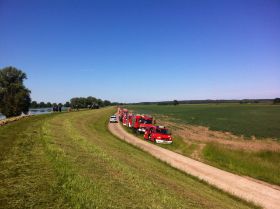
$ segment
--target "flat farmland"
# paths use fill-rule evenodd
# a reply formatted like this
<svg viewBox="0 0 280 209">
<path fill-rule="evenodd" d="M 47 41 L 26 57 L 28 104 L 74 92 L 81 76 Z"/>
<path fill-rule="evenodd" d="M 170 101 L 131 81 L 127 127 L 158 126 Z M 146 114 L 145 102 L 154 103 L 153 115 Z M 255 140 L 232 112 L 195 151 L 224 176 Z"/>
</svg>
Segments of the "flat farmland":
<svg viewBox="0 0 280 209">
<path fill-rule="evenodd" d="M 247 137 L 255 136 L 261 138 L 275 138 L 280 139 L 280 105 L 260 104 L 196 104 L 192 105 L 186 104 L 188 105 L 180 105 L 176 106 L 170 105 L 132 105 L 128 108 L 134 110 L 137 112 L 142 113 L 162 115 L 168 117 L 172 120 L 178 122 L 209 127 L 211 130 L 215 130 L 227 132 L 230 132 L 236 135 L 243 135 Z"/>
<path fill-rule="evenodd" d="M 173 151 L 219 168 L 241 175 L 247 176 L 277 185 L 280 185 L 280 168 L 279 164 L 280 158 L 280 106 L 275 105 L 263 104 L 204 104 L 202 105 L 180 105 L 176 106 L 170 105 L 131 105 L 126 107 L 130 110 L 132 110 L 136 113 L 144 113 L 153 115 L 158 125 L 165 125 L 172 131 L 174 138 L 173 144 L 169 146 L 163 145 L 158 145 Z"/>
</svg>

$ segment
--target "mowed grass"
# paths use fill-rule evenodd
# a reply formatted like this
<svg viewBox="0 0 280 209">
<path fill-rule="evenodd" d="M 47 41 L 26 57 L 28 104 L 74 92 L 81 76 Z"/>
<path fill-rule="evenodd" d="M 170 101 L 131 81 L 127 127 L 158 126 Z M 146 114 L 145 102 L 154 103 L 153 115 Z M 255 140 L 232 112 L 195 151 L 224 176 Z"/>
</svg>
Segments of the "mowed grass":
<svg viewBox="0 0 280 209">
<path fill-rule="evenodd" d="M 39 116 L 25 119 L 0 128 L 0 149 L 1 153 L 0 170 L 0 208 L 7 208 L 251 208 L 255 206 L 216 189 L 161 162 L 144 152 L 122 141 L 110 134 L 107 128 L 108 117 L 115 111 L 114 107 L 105 109 Z"/>
<path fill-rule="evenodd" d="M 258 137 L 273 138 L 280 139 L 280 105 L 260 104 L 188 104 L 184 105 L 175 106 L 171 105 L 130 105 L 128 108 L 140 113 L 155 114 L 161 114 L 169 117 L 178 122 L 206 126 L 213 130 L 224 131 L 230 132 L 237 135 L 243 135 L 247 137 L 255 136 Z"/>
</svg>

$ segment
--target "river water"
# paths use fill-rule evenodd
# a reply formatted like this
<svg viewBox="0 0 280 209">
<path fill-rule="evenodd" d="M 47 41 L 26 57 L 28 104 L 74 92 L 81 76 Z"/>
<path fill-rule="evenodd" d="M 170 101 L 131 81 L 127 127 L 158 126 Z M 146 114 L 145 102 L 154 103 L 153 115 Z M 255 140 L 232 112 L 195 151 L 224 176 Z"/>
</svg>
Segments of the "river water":
<svg viewBox="0 0 280 209">
<path fill-rule="evenodd" d="M 45 114 L 52 113 L 52 108 L 38 108 L 34 109 L 29 109 L 29 114 L 32 115 L 36 115 Z M 3 119 L 5 119 L 5 116 L 0 113 L 0 120 Z M 63 111 L 67 108 L 62 108 L 62 112 Z"/>
</svg>

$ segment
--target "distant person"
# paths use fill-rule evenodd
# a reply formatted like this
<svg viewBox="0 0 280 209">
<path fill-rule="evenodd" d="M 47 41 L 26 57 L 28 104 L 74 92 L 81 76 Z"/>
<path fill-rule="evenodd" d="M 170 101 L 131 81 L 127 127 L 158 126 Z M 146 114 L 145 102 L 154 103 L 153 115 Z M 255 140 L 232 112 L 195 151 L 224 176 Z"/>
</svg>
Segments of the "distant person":
<svg viewBox="0 0 280 209">
<path fill-rule="evenodd" d="M 58 107 L 58 111 L 61 112 L 62 110 L 62 105 L 59 105 Z"/>
</svg>

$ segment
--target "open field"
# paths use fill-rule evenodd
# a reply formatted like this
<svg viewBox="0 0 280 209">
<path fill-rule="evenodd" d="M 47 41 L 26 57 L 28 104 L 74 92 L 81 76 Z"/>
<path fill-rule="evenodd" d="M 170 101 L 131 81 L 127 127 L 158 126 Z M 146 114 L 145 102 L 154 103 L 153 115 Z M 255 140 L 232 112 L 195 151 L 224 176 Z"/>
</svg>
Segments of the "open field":
<svg viewBox="0 0 280 209">
<path fill-rule="evenodd" d="M 141 113 L 162 114 L 173 119 L 177 122 L 204 126 L 208 127 L 212 130 L 225 131 L 230 132 L 236 135 L 243 135 L 248 137 L 255 136 L 257 137 L 274 138 L 280 139 L 280 105 L 260 104 L 199 104 L 191 105 L 180 105 L 176 106 L 170 105 L 131 105 L 129 108 Z"/>
<path fill-rule="evenodd" d="M 255 206 L 216 189 L 194 178 L 182 173 L 159 161 L 145 152 L 138 149 L 122 141 L 110 134 L 107 128 L 108 116 L 115 112 L 115 108 L 106 108 L 106 109 L 37 116 L 23 119 L 0 128 L 0 208 L 7 208 L 251 208 Z"/>
<path fill-rule="evenodd" d="M 172 129 L 175 139 L 173 144 L 169 146 L 163 146 L 166 148 L 184 155 L 209 164 L 241 175 L 245 175 L 274 184 L 280 185 L 280 168 L 279 164 L 280 158 L 280 145 L 279 141 L 263 138 L 252 139 L 251 137 L 242 137 L 226 132 L 210 130 L 206 127 L 198 126 L 202 124 L 206 125 L 210 120 L 214 121 L 215 117 L 221 117 L 228 121 L 225 126 L 231 127 L 231 122 L 236 123 L 237 118 L 234 113 L 236 107 L 237 115 L 248 113 L 249 114 L 239 118 L 241 124 L 245 124 L 242 118 L 250 118 L 251 113 L 255 111 L 255 117 L 264 122 L 260 124 L 254 120 L 250 120 L 253 124 L 242 129 L 247 131 L 253 126 L 259 126 L 253 129 L 259 129 L 259 132 L 266 133 L 265 129 L 271 130 L 276 129 L 271 132 L 278 133 L 279 127 L 274 125 L 269 127 L 270 122 L 268 118 L 271 117 L 271 121 L 279 124 L 280 116 L 279 118 L 280 107 L 272 105 L 250 105 L 228 104 L 222 105 L 180 105 L 176 107 L 172 106 L 160 106 L 156 105 L 138 106 L 129 106 L 129 108 L 139 112 L 155 115 L 158 123 L 165 125 Z M 187 118 L 191 118 L 195 113 L 198 121 L 201 121 L 199 125 L 192 125 L 195 123 L 188 123 Z M 207 113 L 206 110 L 212 112 L 214 108 L 214 113 L 219 113 L 212 119 L 210 118 L 212 113 Z M 229 113 L 221 115 L 227 109 Z M 206 123 L 201 122 L 205 117 Z M 253 108 L 250 111 L 246 108 Z M 263 114 L 267 116 L 262 118 Z"/>
</svg>

